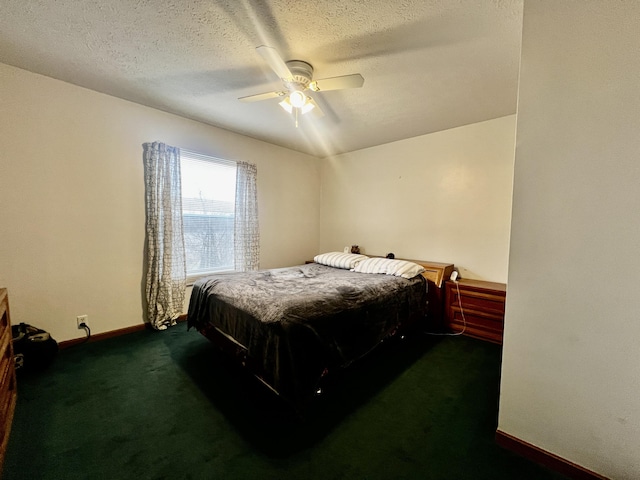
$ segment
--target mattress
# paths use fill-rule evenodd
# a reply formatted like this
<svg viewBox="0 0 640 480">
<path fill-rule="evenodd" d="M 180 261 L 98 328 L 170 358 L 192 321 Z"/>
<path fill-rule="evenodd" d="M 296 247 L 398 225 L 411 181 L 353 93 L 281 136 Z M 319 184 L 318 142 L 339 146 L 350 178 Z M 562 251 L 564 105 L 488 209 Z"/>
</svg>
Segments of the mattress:
<svg viewBox="0 0 640 480">
<path fill-rule="evenodd" d="M 388 275 L 359 273 L 312 263 L 293 267 L 249 272 L 213 275 L 199 280 L 193 285 L 188 314 L 188 326 L 196 328 L 202 332 L 214 327 L 242 347 L 258 366 L 260 378 L 282 396 L 295 403 L 303 402 L 314 392 L 324 372 L 337 368 L 342 368 L 365 355 L 401 325 L 411 319 L 425 316 L 427 304 L 427 282 L 421 275 L 409 279 Z"/>
</svg>

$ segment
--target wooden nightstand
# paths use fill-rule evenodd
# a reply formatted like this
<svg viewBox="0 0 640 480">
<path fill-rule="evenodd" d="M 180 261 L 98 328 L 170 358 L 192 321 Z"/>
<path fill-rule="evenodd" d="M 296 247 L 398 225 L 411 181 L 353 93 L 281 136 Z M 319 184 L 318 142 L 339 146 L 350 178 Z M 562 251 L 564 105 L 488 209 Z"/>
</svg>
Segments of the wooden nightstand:
<svg viewBox="0 0 640 480">
<path fill-rule="evenodd" d="M 12 335 L 8 299 L 7 289 L 0 287 L 0 397 L 0 473 L 1 471 L 10 432 L 17 398 L 16 394 L 17 390 L 15 371 L 15 366 L 12 345 Z"/>
<path fill-rule="evenodd" d="M 503 335 L 506 291 L 506 284 L 475 280 L 460 279 L 457 283 L 452 281 L 446 281 L 446 316 L 448 329 L 453 332 L 458 332 L 462 330 L 466 319 L 465 335 L 502 344 Z M 460 303 L 463 307 L 461 312 Z"/>
</svg>

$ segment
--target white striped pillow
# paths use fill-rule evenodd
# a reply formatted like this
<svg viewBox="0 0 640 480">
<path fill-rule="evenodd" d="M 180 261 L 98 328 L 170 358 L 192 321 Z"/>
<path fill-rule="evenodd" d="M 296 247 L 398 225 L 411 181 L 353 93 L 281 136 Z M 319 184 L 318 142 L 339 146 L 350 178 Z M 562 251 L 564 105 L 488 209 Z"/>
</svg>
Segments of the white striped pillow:
<svg viewBox="0 0 640 480">
<path fill-rule="evenodd" d="M 353 271 L 363 273 L 384 274 L 398 276 L 409 279 L 425 271 L 425 268 L 413 262 L 403 260 L 382 258 L 369 258 L 356 265 Z"/>
<path fill-rule="evenodd" d="M 360 263 L 363 260 L 370 258 L 361 254 L 357 254 L 338 252 L 330 252 L 328 253 L 320 254 L 314 257 L 314 262 L 328 266 L 344 269 L 352 269 Z"/>
</svg>

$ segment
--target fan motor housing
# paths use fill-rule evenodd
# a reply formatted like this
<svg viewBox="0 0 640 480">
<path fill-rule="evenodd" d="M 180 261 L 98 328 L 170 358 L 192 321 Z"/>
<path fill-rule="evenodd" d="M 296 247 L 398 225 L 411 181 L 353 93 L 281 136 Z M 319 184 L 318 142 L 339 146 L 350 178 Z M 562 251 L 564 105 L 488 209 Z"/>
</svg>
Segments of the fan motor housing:
<svg viewBox="0 0 640 480">
<path fill-rule="evenodd" d="M 293 80 L 289 82 L 293 86 L 299 85 L 302 89 L 306 89 L 311 81 L 313 76 L 313 69 L 312 65 L 306 62 L 297 60 L 286 61 L 286 64 L 290 71 L 292 75 Z"/>
</svg>

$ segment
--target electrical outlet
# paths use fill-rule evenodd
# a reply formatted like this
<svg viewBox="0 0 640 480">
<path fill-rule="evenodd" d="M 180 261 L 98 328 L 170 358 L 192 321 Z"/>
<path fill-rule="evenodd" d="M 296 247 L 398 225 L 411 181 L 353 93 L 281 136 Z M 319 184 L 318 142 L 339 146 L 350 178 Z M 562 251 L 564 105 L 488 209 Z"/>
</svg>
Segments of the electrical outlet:
<svg viewBox="0 0 640 480">
<path fill-rule="evenodd" d="M 76 317 L 77 319 L 77 328 L 80 329 L 84 328 L 84 326 L 88 326 L 88 315 L 80 315 Z"/>
</svg>

